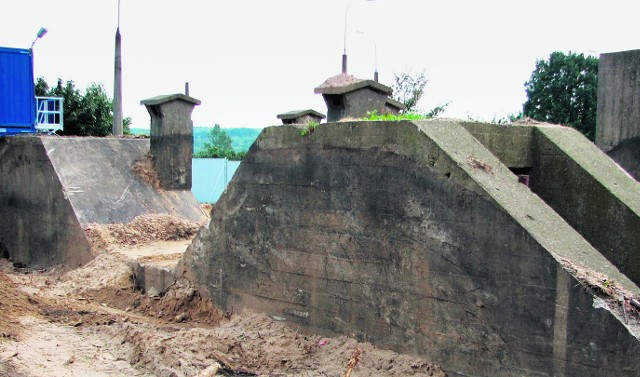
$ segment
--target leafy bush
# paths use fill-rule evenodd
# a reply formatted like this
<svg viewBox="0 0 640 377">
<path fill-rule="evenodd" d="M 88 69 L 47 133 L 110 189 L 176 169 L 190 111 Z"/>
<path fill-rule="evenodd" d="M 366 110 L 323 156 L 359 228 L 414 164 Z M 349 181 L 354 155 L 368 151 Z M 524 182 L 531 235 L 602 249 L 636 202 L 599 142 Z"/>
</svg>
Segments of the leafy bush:
<svg viewBox="0 0 640 377">
<path fill-rule="evenodd" d="M 43 77 L 38 77 L 35 84 L 35 96 L 64 97 L 63 111 L 64 121 L 64 130 L 59 133 L 65 135 L 88 136 L 106 136 L 112 134 L 113 126 L 112 100 L 108 96 L 103 86 L 95 83 L 90 84 L 84 93 L 76 88 L 74 82 L 70 80 L 63 86 L 63 81 L 59 79 L 56 87 L 50 89 Z M 129 129 L 131 122 L 131 118 L 127 117 L 123 121 L 124 134 L 130 134 Z"/>
<path fill-rule="evenodd" d="M 301 131 L 301 136 L 305 136 L 310 134 L 314 132 L 316 128 L 319 124 L 318 122 L 309 122 L 308 124 L 307 122 L 307 127 Z"/>
</svg>

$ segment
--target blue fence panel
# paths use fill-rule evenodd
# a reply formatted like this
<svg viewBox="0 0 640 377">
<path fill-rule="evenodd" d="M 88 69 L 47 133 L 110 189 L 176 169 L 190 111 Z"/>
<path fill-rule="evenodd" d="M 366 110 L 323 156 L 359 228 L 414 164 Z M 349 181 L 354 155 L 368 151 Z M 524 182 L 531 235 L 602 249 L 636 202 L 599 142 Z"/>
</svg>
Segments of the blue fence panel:
<svg viewBox="0 0 640 377">
<path fill-rule="evenodd" d="M 214 203 L 219 199 L 233 176 L 240 165 L 240 161 L 229 161 L 225 159 L 194 158 L 192 161 L 192 193 L 199 202 Z"/>
</svg>

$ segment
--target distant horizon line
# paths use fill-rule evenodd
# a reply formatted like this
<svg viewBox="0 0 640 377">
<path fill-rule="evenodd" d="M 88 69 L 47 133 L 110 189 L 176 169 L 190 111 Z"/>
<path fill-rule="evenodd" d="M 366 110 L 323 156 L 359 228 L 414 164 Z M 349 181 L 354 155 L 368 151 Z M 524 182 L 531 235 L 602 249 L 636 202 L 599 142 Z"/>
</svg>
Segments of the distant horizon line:
<svg viewBox="0 0 640 377">
<path fill-rule="evenodd" d="M 262 129 L 267 127 L 271 127 L 272 126 L 256 127 L 245 126 L 231 127 L 226 127 L 220 126 L 221 129 Z M 143 129 L 150 130 L 150 126 L 146 127 L 129 127 L 129 129 Z M 199 126 L 195 125 L 192 127 L 207 128 L 213 128 L 216 126 Z"/>
</svg>

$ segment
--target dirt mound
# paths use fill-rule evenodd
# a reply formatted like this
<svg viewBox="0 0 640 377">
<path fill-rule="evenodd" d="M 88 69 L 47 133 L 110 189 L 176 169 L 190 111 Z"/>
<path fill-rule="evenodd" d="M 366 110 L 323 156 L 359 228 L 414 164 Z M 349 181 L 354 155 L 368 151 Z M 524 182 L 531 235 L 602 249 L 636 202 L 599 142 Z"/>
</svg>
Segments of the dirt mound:
<svg viewBox="0 0 640 377">
<path fill-rule="evenodd" d="M 226 315 L 216 307 L 210 299 L 201 296 L 194 286 L 185 280 L 180 280 L 173 285 L 160 297 L 151 297 L 131 288 L 127 289 L 107 287 L 97 290 L 85 292 L 85 296 L 88 300 L 106 304 L 111 307 L 126 311 L 133 311 L 170 322 L 187 322 L 208 325 L 217 325 Z"/>
<path fill-rule="evenodd" d="M 396 354 L 390 351 L 380 350 L 367 343 L 360 343 L 348 337 L 326 338 L 302 335 L 265 315 L 246 312 L 242 315 L 237 315 L 214 329 L 141 325 L 136 326 L 130 323 L 118 323 L 113 326 L 100 326 L 96 331 L 105 332 L 126 347 L 116 356 L 120 359 L 126 359 L 134 367 L 152 372 L 159 376 L 194 376 L 216 362 L 222 365 L 222 370 L 218 375 L 259 376 L 336 376 L 345 374 L 355 350 L 359 352 L 358 362 L 353 369 L 352 376 L 446 376 L 440 367 L 423 359 Z"/>
<path fill-rule="evenodd" d="M 135 161 L 135 162 L 131 169 L 134 174 L 140 178 L 145 182 L 151 185 L 157 189 L 161 189 L 162 187 L 161 181 L 155 168 L 154 159 L 153 155 L 147 153 L 143 159 Z"/>
<path fill-rule="evenodd" d="M 512 124 L 517 125 L 525 125 L 529 126 L 536 125 L 541 125 L 558 126 L 555 124 L 549 123 L 541 121 L 536 120 L 532 118 L 528 117 L 525 116 L 512 122 Z"/>
<path fill-rule="evenodd" d="M 129 252 L 149 248 L 142 245 L 159 240 L 173 240 L 191 237 L 199 228 L 198 224 L 167 215 L 140 216 L 129 224 L 91 225 L 85 229 L 96 253 L 96 258 L 81 268 L 66 272 L 40 271 L 21 271 L 7 261 L 0 263 L 0 376 L 59 376 L 91 374 L 97 376 L 159 376 L 192 377 L 219 363 L 221 367 L 216 376 L 339 376 L 351 371 L 353 376 L 446 376 L 438 366 L 426 360 L 377 349 L 373 346 L 347 337 L 325 338 L 313 335 L 304 335 L 263 314 L 222 312 L 187 281 L 178 280 L 161 297 L 152 297 L 135 290 Z M 181 253 L 141 256 L 141 260 L 159 262 L 175 260 Z"/>
<path fill-rule="evenodd" d="M 127 224 L 90 224 L 85 226 L 84 230 L 87 237 L 94 250 L 104 250 L 114 245 L 127 246 L 139 245 L 161 240 L 167 241 L 172 240 L 186 239 L 194 235 L 200 227 L 198 223 L 167 214 L 154 214 L 135 217 L 133 221 Z"/>
<path fill-rule="evenodd" d="M 7 273 L 10 278 L 24 283 L 30 295 L 20 290 L 16 284 L 0 273 L 0 316 L 2 329 L 14 329 L 0 345 L 0 375 L 49 376 L 63 376 L 90 371 L 97 376 L 194 376 L 216 363 L 222 366 L 217 376 L 233 375 L 240 376 L 268 375 L 273 376 L 342 376 L 352 367 L 352 376 L 446 376 L 438 366 L 426 360 L 377 349 L 373 346 L 347 337 L 325 338 L 313 335 L 304 335 L 263 314 L 222 312 L 186 281 L 178 281 L 161 297 L 152 298 L 133 290 L 133 283 L 125 270 L 118 270 L 118 265 L 123 265 L 123 255 L 103 253 L 91 264 L 69 273 L 59 281 L 43 273 Z M 25 334 L 17 340 L 15 330 L 21 322 Z"/>
<path fill-rule="evenodd" d="M 20 333 L 21 327 L 18 318 L 22 316 L 40 316 L 40 311 L 37 305 L 38 301 L 27 294 L 19 290 L 15 283 L 10 280 L 4 273 L 0 272 L 0 341 L 4 339 L 17 339 Z"/>
<path fill-rule="evenodd" d="M 115 253 L 103 253 L 98 255 L 90 262 L 82 267 L 68 272 L 60 278 L 61 281 L 52 288 L 54 294 L 64 295 L 73 294 L 83 294 L 83 292 L 102 289 L 108 287 L 112 289 L 131 289 L 133 285 L 132 275 L 134 270 L 124 261 L 124 257 Z"/>
</svg>

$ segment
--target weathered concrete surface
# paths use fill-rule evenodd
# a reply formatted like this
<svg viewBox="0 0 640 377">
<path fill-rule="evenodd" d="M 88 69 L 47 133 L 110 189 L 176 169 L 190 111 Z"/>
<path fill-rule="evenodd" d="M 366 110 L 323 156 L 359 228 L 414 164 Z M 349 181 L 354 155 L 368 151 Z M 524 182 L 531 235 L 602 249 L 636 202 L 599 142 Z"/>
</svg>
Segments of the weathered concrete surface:
<svg viewBox="0 0 640 377">
<path fill-rule="evenodd" d="M 0 176 L 2 180 L 0 186 L 0 247 L 3 251 L 3 256 L 30 266 L 50 266 L 63 263 L 76 268 L 92 259 L 90 247 L 77 217 L 55 170 L 48 157 L 46 149 L 39 138 L 14 137 L 12 138 L 0 138 Z"/>
<path fill-rule="evenodd" d="M 199 105 L 200 101 L 194 98 L 181 94 L 174 94 L 154 97 L 140 102 L 146 106 L 151 118 L 150 130 L 151 142 L 150 150 L 154 157 L 156 169 L 163 187 L 168 190 L 190 190 L 192 185 L 193 127 L 191 116 L 194 106 Z"/>
<path fill-rule="evenodd" d="M 309 332 L 348 334 L 397 351 L 425 356 L 443 365 L 449 376 L 634 376 L 640 373 L 640 345 L 631 328 L 616 317 L 559 264 L 560 257 L 602 273 L 636 293 L 638 289 L 542 200 L 517 180 L 507 167 L 457 122 L 436 121 L 415 123 L 362 122 L 321 125 L 310 135 L 302 138 L 297 127 L 265 128 L 238 170 L 229 187 L 216 206 L 209 227 L 201 230 L 183 258 L 178 271 L 191 278 L 224 309 L 248 307 L 284 318 Z"/>
<path fill-rule="evenodd" d="M 132 168 L 136 161 L 144 159 L 149 150 L 149 140 L 136 139 L 34 137 L 0 138 L 0 174 L 2 181 L 0 188 L 0 236 L 12 260 L 30 265 L 51 266 L 57 264 L 76 266 L 90 260 L 89 246 L 82 227 L 90 223 L 127 223 L 141 215 L 166 213 L 197 222 L 202 215 L 198 204 L 190 191 L 168 191 L 157 189 L 132 172 Z"/>
<path fill-rule="evenodd" d="M 639 136 L 625 140 L 606 153 L 622 167 L 633 177 L 640 182 L 640 136 Z"/>
<path fill-rule="evenodd" d="M 640 179 L 640 161 L 637 150 L 640 133 L 640 105 L 638 101 L 640 94 L 640 50 L 600 54 L 598 72 L 598 95 L 596 129 L 596 145 L 608 154 L 637 179 Z"/>
<path fill-rule="evenodd" d="M 640 285 L 640 209 L 640 184 L 623 171 L 618 165 L 575 129 L 550 125 L 498 127 L 485 124 L 465 124 L 466 128 L 509 168 L 530 167 L 530 186 L 532 191 L 538 195 L 559 214 L 591 244 L 634 282 Z"/>
<path fill-rule="evenodd" d="M 327 106 L 327 118 L 328 122 L 334 122 L 346 119 L 358 119 L 366 116 L 370 112 L 376 112 L 380 114 L 390 113 L 397 114 L 399 110 L 405 108 L 403 104 L 388 97 L 392 94 L 392 88 L 372 80 L 363 80 L 347 74 L 341 74 L 329 78 L 322 84 L 313 90 L 315 93 L 322 94 L 324 100 Z"/>
<path fill-rule="evenodd" d="M 176 281 L 175 274 L 176 260 L 172 263 L 157 263 L 159 262 L 142 263 L 134 260 L 130 265 L 133 271 L 133 275 L 135 278 L 135 284 L 134 288 L 152 296 L 158 296 L 165 292 Z"/>
<path fill-rule="evenodd" d="M 149 150 L 149 140 L 135 139 L 91 138 L 42 138 L 42 142 L 76 213 L 81 224 L 94 223 L 128 223 L 138 216 L 150 214 L 166 213 L 197 222 L 203 214 L 197 202 L 189 190 L 178 190 L 168 191 L 156 188 L 132 172 L 132 168 L 136 161 L 144 160 Z"/>
</svg>

